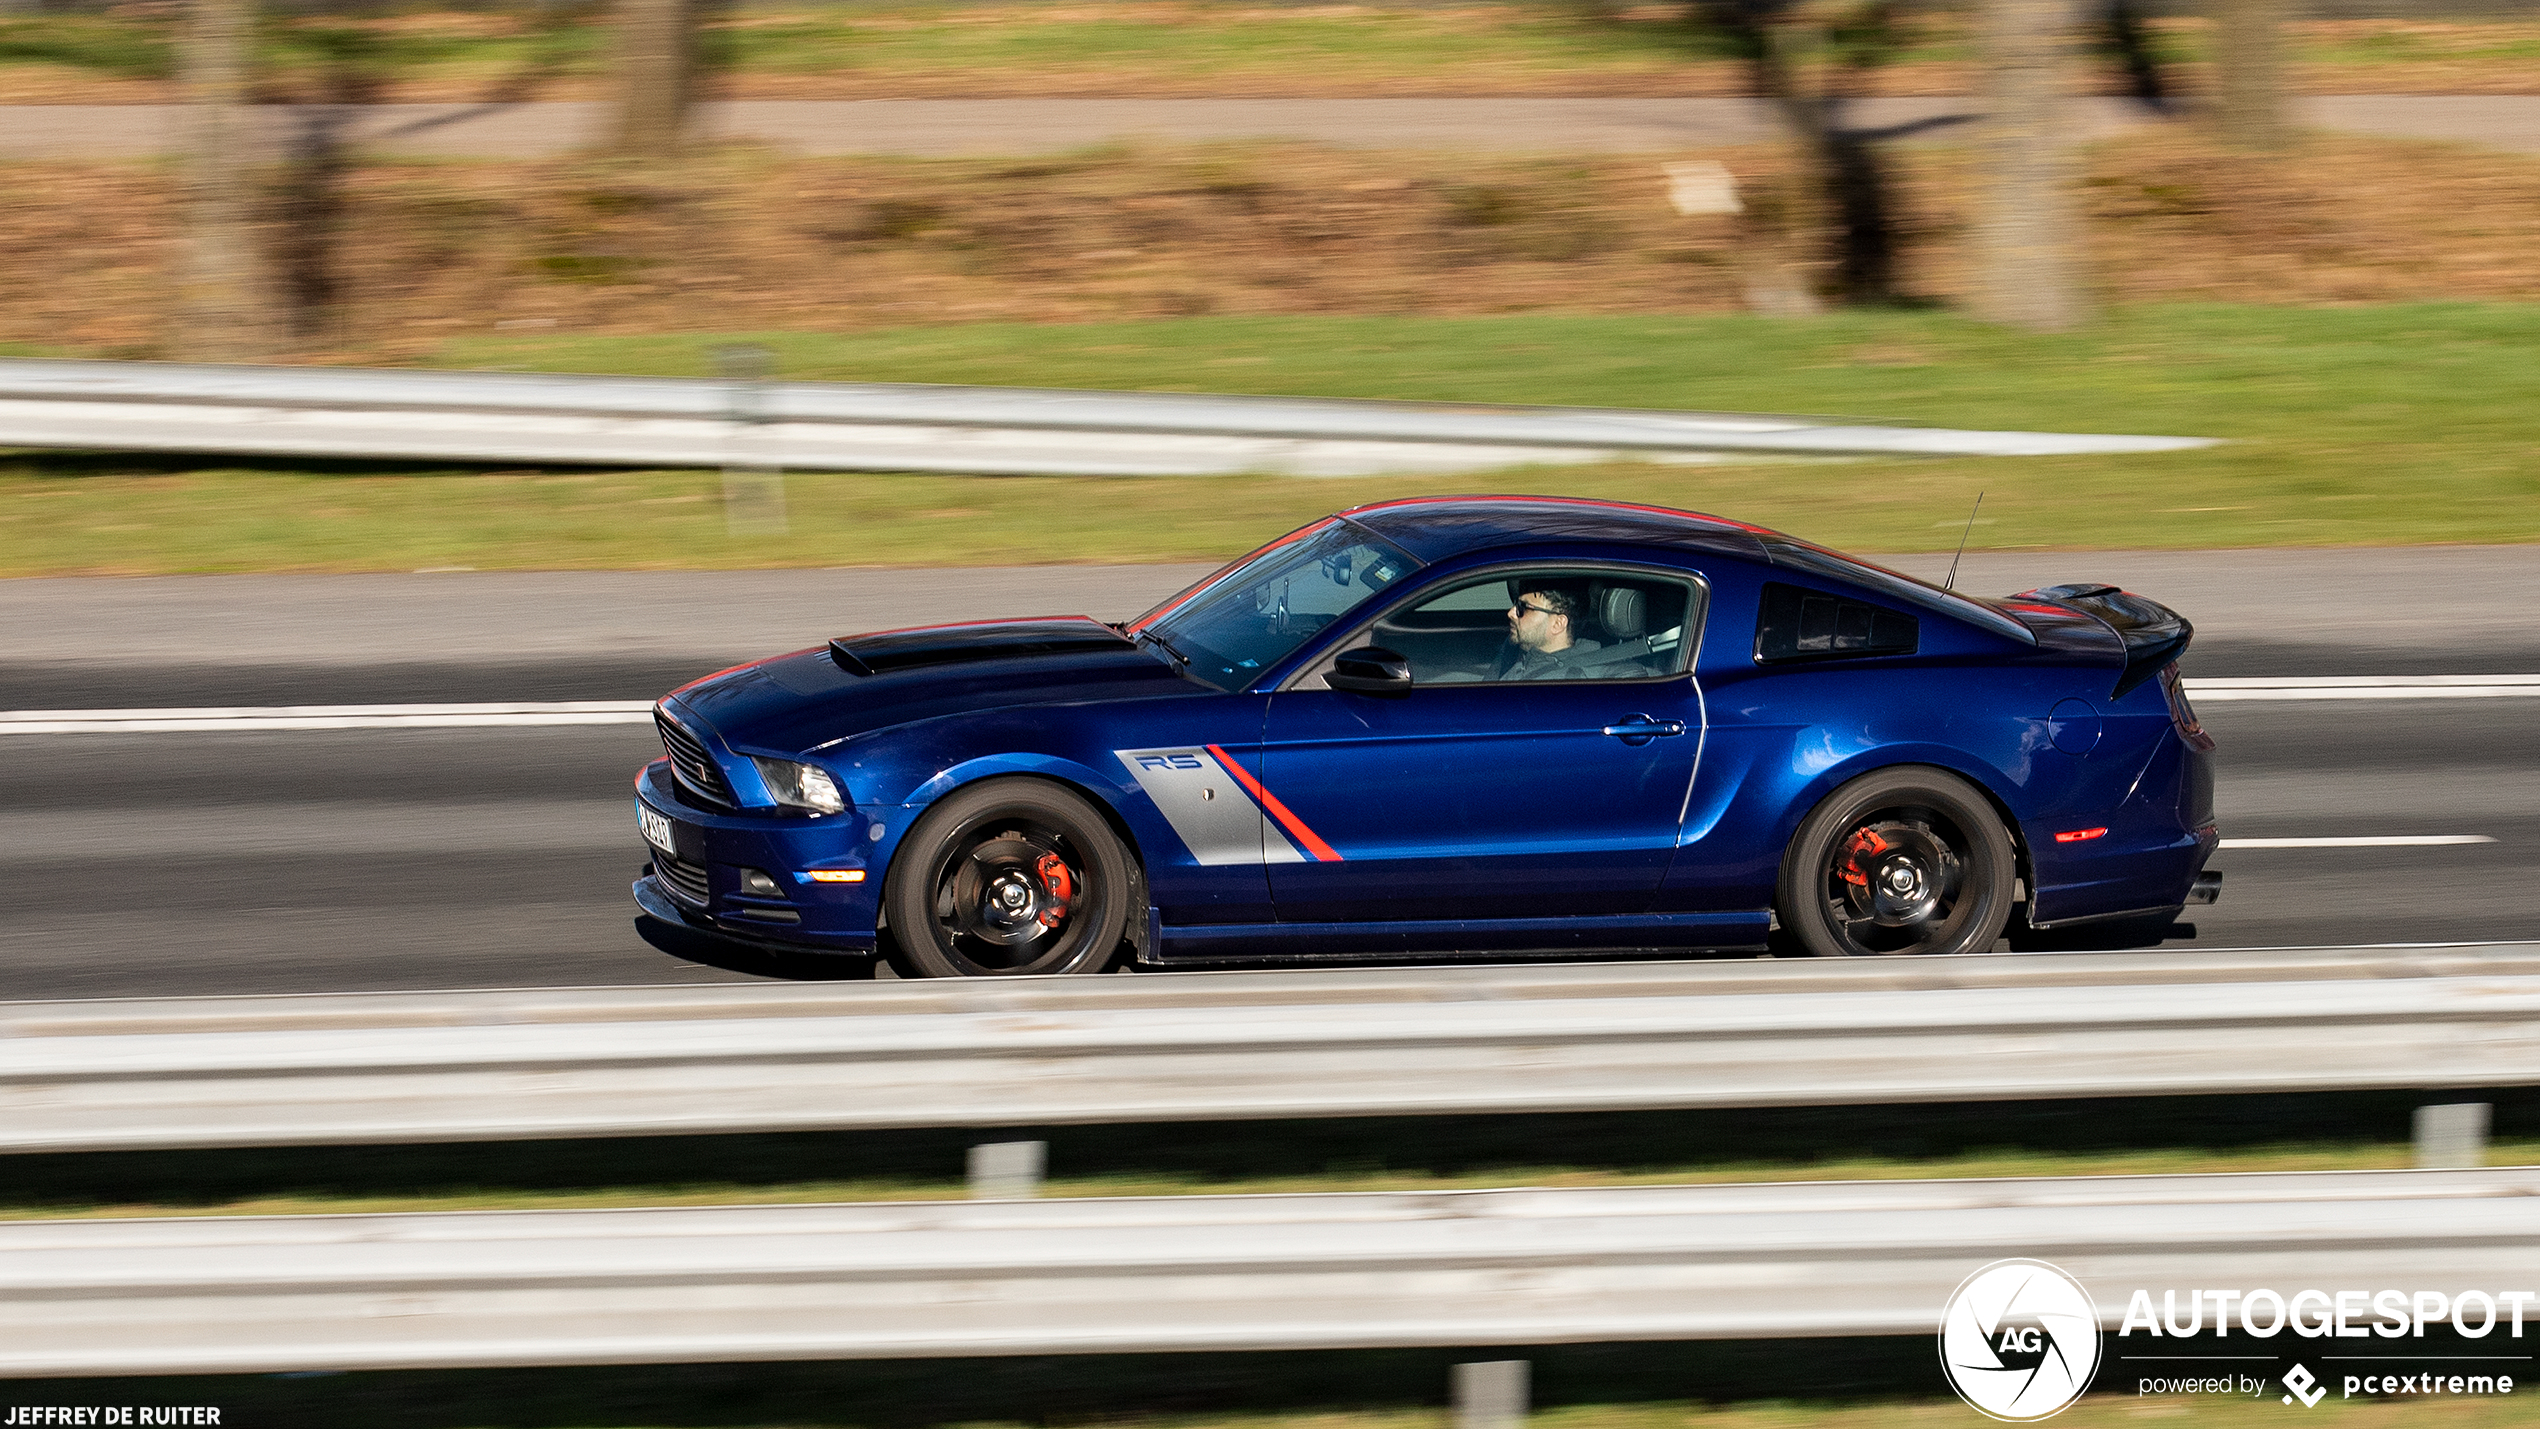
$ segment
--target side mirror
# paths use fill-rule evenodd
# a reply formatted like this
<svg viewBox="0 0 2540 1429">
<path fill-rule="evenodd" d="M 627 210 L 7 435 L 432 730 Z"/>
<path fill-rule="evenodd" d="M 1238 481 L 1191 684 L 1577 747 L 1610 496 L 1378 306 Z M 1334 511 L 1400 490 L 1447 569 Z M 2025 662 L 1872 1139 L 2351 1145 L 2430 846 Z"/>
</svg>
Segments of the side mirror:
<svg viewBox="0 0 2540 1429">
<path fill-rule="evenodd" d="M 1355 693 L 1387 696 L 1407 694 L 1413 687 L 1413 680 L 1406 657 L 1376 646 L 1344 651 L 1337 658 L 1333 668 L 1325 677 L 1327 685 L 1333 689 Z"/>
</svg>

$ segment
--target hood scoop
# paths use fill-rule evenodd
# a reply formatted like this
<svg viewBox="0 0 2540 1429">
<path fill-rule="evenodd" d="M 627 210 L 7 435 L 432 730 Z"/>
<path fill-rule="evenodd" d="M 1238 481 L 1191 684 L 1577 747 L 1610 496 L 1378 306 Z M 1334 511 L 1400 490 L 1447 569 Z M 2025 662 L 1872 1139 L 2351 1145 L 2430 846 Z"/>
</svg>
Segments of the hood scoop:
<svg viewBox="0 0 2540 1429">
<path fill-rule="evenodd" d="M 1109 626 L 1082 615 L 932 626 L 839 637 L 827 643 L 832 660 L 842 669 L 857 676 L 871 676 L 898 670 L 1032 656 L 1132 649 L 1135 643 Z"/>
</svg>

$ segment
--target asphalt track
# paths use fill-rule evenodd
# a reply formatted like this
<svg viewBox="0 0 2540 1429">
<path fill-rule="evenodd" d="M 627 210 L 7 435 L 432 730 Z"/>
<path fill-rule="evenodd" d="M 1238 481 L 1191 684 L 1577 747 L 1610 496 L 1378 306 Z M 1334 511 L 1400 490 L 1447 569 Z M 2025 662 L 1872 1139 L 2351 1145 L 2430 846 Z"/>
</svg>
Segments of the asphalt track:
<svg viewBox="0 0 2540 1429">
<path fill-rule="evenodd" d="M 741 975 L 666 959 L 634 937 L 624 888 L 642 859 L 625 792 L 633 770 L 658 751 L 643 726 L 231 734 L 7 736 L 0 744 L 0 852 L 20 897 L 0 934 L 0 998 L 33 998 L 733 980 Z M 851 631 L 1000 613 L 1130 614 L 1199 573 L 1197 567 L 1057 567 L 993 571 L 188 578 L 0 583 L 0 709 L 643 698 L 720 665 Z M 2194 912 L 2198 947 L 2527 939 L 2530 848 L 2540 841 L 2540 698 L 2208 705 L 2202 712 L 2221 742 L 2220 817 L 2233 838 L 2474 834 L 2497 842 L 2454 846 L 2226 850 L 2224 902 Z M 2447 550 L 1970 556 L 1961 584 L 1993 592 L 2059 579 L 2109 579 L 2173 602 L 2200 623 L 2193 676 L 2540 672 L 2540 547 Z M 1936 576 L 1940 562 L 1917 556 L 1899 563 Z"/>
<path fill-rule="evenodd" d="M 1355 148 L 1432 151 L 1666 153 L 1766 142 L 1780 131 L 1768 104 L 1741 98 L 1030 98 L 719 101 L 700 105 L 699 128 L 710 138 L 759 142 L 795 153 L 971 157 L 1064 151 L 1115 142 L 1283 139 Z M 569 102 L 260 107 L 256 133 L 276 153 L 314 123 L 341 124 L 341 137 L 382 155 L 545 158 L 592 148 L 607 116 L 604 104 Z M 2329 130 L 2540 152 L 2540 95 L 2352 95 L 2297 98 L 2296 121 Z M 139 158 L 175 152 L 183 143 L 183 105 L 0 105 L 0 159 Z M 1981 103 L 1963 96 L 1861 100 L 1847 110 L 1848 123 L 1910 142 L 1965 142 Z M 2069 118 L 2078 136 L 2092 139 L 2162 120 L 2130 100 L 2074 100 Z"/>
</svg>

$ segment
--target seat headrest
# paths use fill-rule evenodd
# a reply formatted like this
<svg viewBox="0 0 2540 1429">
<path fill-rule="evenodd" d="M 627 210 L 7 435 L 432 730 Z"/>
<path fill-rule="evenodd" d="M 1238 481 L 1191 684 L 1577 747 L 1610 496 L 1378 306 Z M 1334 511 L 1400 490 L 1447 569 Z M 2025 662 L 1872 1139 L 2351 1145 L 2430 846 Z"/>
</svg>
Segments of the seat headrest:
<svg viewBox="0 0 2540 1429">
<path fill-rule="evenodd" d="M 1648 618 L 1647 597 L 1641 589 L 1625 586 L 1599 586 L 1594 595 L 1595 615 L 1612 641 L 1636 640 L 1646 632 Z"/>
</svg>

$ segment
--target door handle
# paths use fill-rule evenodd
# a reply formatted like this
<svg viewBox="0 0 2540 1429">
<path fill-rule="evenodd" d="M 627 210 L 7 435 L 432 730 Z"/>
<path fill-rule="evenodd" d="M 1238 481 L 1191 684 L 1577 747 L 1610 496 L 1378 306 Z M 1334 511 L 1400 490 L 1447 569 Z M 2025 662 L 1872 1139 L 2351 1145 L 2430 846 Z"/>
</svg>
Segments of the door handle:
<svg viewBox="0 0 2540 1429">
<path fill-rule="evenodd" d="M 1602 734 L 1621 739 L 1627 744 L 1638 746 L 1654 738 L 1682 735 L 1686 729 L 1685 722 L 1678 720 L 1657 720 L 1644 714 L 1633 714 L 1625 717 L 1623 722 L 1604 727 Z"/>
</svg>

